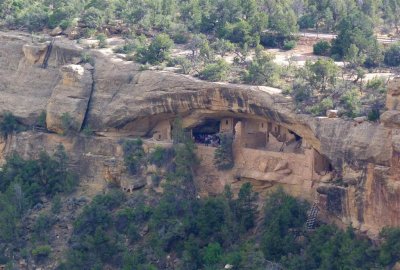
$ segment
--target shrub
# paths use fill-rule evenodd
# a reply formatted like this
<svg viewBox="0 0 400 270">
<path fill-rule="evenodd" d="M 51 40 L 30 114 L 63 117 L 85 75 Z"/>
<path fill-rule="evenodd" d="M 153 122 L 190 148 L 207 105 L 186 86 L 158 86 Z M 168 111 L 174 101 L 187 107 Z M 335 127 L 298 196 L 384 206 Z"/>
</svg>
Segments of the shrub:
<svg viewBox="0 0 400 270">
<path fill-rule="evenodd" d="M 127 54 L 133 53 L 137 46 L 138 45 L 134 42 L 130 42 L 132 41 L 128 42 L 122 46 L 120 46 L 114 49 L 115 54 L 116 53 Z"/>
<path fill-rule="evenodd" d="M 65 30 L 72 25 L 72 21 L 68 20 L 62 20 L 59 25 L 63 31 L 64 30 Z"/>
<path fill-rule="evenodd" d="M 40 214 L 37 218 L 34 224 L 33 231 L 34 234 L 36 239 L 42 241 L 46 239 L 47 241 L 48 237 L 48 232 L 51 228 L 53 226 L 53 222 L 54 222 L 51 217 L 46 214 Z"/>
<path fill-rule="evenodd" d="M 295 48 L 297 44 L 295 40 L 287 40 L 289 41 L 285 41 L 283 45 L 283 50 L 291 50 Z"/>
<path fill-rule="evenodd" d="M 222 81 L 226 80 L 228 73 L 229 69 L 229 65 L 228 64 L 225 60 L 221 59 L 213 63 L 209 64 L 205 66 L 205 68 L 200 72 L 199 77 L 202 79 L 209 81 Z"/>
<path fill-rule="evenodd" d="M 184 56 L 180 56 L 170 60 L 168 64 L 170 66 L 180 66 L 181 68 L 181 73 L 185 74 L 189 74 L 193 67 L 193 66 L 192 62 L 186 57 Z"/>
<path fill-rule="evenodd" d="M 190 39 L 190 34 L 186 32 L 177 32 L 172 35 L 172 40 L 177 44 L 187 44 Z"/>
<path fill-rule="evenodd" d="M 51 247 L 48 245 L 42 245 L 37 247 L 32 250 L 32 255 L 36 258 L 34 259 L 40 260 L 46 258 L 50 255 L 51 251 Z"/>
<path fill-rule="evenodd" d="M 12 113 L 8 112 L 6 113 L 5 113 L 1 122 L 0 123 L 0 131 L 1 135 L 5 138 L 7 137 L 14 132 L 17 132 L 22 130 L 22 125 L 20 124 L 19 123 L 17 119 Z"/>
<path fill-rule="evenodd" d="M 379 260 L 383 265 L 387 265 L 392 264 L 396 262 L 400 259 L 400 229 L 398 228 L 385 228 L 381 231 L 380 235 L 385 241 L 382 246 L 379 255 Z"/>
<path fill-rule="evenodd" d="M 375 77 L 368 81 L 365 87 L 372 90 L 376 93 L 378 93 L 382 94 L 386 93 L 386 83 L 384 79 L 384 78 L 379 77 Z"/>
<path fill-rule="evenodd" d="M 313 27 L 315 26 L 316 20 L 315 16 L 307 14 L 300 17 L 298 22 L 300 29 L 314 28 Z"/>
<path fill-rule="evenodd" d="M 36 124 L 41 127 L 44 127 L 45 129 L 46 125 L 46 111 L 42 111 L 38 117 Z"/>
<path fill-rule="evenodd" d="M 103 17 L 104 15 L 102 11 L 94 7 L 89 7 L 83 14 L 81 19 L 82 21 L 87 27 L 92 28 L 96 28 L 100 27 L 103 22 Z"/>
<path fill-rule="evenodd" d="M 345 114 L 350 117 L 354 117 L 358 115 L 361 107 L 360 92 L 356 89 L 354 88 L 344 93 L 341 98 L 341 102 L 345 110 Z"/>
<path fill-rule="evenodd" d="M 107 36 L 105 34 L 101 33 L 102 34 L 98 34 L 96 38 L 99 42 L 99 46 L 100 48 L 104 48 L 107 47 Z"/>
<path fill-rule="evenodd" d="M 56 195 L 53 199 L 51 207 L 51 212 L 54 214 L 59 214 L 62 208 L 62 206 L 61 197 L 58 195 Z"/>
<path fill-rule="evenodd" d="M 233 135 L 231 134 L 227 134 L 223 133 L 219 135 L 220 140 L 220 144 L 217 148 L 214 153 L 214 160 L 216 168 L 220 170 L 228 170 L 234 167 L 234 162 L 233 151 L 232 147 L 233 141 Z"/>
<path fill-rule="evenodd" d="M 134 140 L 128 140 L 124 142 L 123 141 L 123 145 L 124 159 L 125 165 L 128 169 L 129 173 L 133 175 L 138 175 L 141 171 L 141 167 L 143 164 L 145 160 L 145 153 L 143 147 L 143 141 L 140 139 L 136 139 Z"/>
<path fill-rule="evenodd" d="M 326 111 L 330 109 L 333 109 L 334 105 L 333 100 L 329 97 L 324 99 L 318 104 L 313 105 L 310 109 L 310 111 L 313 115 L 318 116 L 325 115 Z"/>
<path fill-rule="evenodd" d="M 303 203 L 286 194 L 280 189 L 269 196 L 265 204 L 265 208 L 264 225 L 265 227 L 261 243 L 262 249 L 267 260 L 279 261 L 281 257 L 289 253 L 294 253 L 298 251 L 300 247 L 296 240 L 295 233 L 296 229 L 300 229 L 304 226 L 307 216 L 306 210 L 307 206 Z"/>
<path fill-rule="evenodd" d="M 85 126 L 87 127 L 83 128 L 82 133 L 85 134 L 83 135 L 88 137 L 94 135 L 94 131 L 93 130 L 90 126 Z"/>
<path fill-rule="evenodd" d="M 94 65 L 94 60 L 91 54 L 87 52 L 82 52 L 81 57 L 81 62 L 84 63 L 91 63 L 89 64 Z"/>
<path fill-rule="evenodd" d="M 258 52 L 253 60 L 249 65 L 247 69 L 244 73 L 243 78 L 246 83 L 257 85 L 265 85 L 263 84 L 272 85 L 275 83 L 278 78 L 279 74 L 279 70 L 277 64 L 274 63 L 273 60 L 275 57 L 273 54 Z"/>
<path fill-rule="evenodd" d="M 391 46 L 390 47 L 385 53 L 384 56 L 384 63 L 389 66 L 400 66 L 400 44 L 396 44 Z"/>
<path fill-rule="evenodd" d="M 315 55 L 324 56 L 329 56 L 330 54 L 331 46 L 330 42 L 323 40 L 318 42 L 313 46 L 313 52 Z"/>
<path fill-rule="evenodd" d="M 236 23 L 232 24 L 229 23 L 225 25 L 224 29 L 221 31 L 223 32 L 222 36 L 234 43 L 240 43 L 244 44 L 245 43 L 249 43 L 249 42 L 251 38 L 250 34 L 251 30 L 251 26 L 248 22 L 244 20 L 241 20 Z"/>
<path fill-rule="evenodd" d="M 220 57 L 224 57 L 228 52 L 230 52 L 234 51 L 235 47 L 235 45 L 229 41 L 224 39 L 217 39 L 216 41 L 211 44 L 212 49 L 218 54 L 222 56 Z"/>
<path fill-rule="evenodd" d="M 157 64 L 163 62 L 169 58 L 171 48 L 173 47 L 174 43 L 168 35 L 163 33 L 156 36 L 148 47 L 144 46 L 141 46 L 136 49 L 136 60 L 141 63 L 144 64 L 148 63 L 153 64 Z"/>
<path fill-rule="evenodd" d="M 74 127 L 74 122 L 71 116 L 68 112 L 66 112 L 62 114 L 60 119 L 61 121 L 62 134 L 64 135 L 68 135 L 69 134 L 73 131 Z"/>
<path fill-rule="evenodd" d="M 207 245 L 204 249 L 204 251 L 203 260 L 206 265 L 213 265 L 219 262 L 220 259 L 222 255 L 222 249 L 219 243 L 215 243 L 215 242 Z"/>
<path fill-rule="evenodd" d="M 159 167 L 166 165 L 172 160 L 174 153 L 173 154 L 173 149 L 169 148 L 167 149 L 160 146 L 157 146 L 154 151 L 149 154 L 149 162 Z"/>
</svg>

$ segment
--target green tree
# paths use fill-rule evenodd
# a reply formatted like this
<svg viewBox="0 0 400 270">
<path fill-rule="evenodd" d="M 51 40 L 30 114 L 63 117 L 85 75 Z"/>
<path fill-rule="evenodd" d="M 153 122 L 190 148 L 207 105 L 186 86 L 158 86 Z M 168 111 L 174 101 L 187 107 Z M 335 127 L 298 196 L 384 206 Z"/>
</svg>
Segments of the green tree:
<svg viewBox="0 0 400 270">
<path fill-rule="evenodd" d="M 338 34 L 337 38 L 332 41 L 332 55 L 335 55 L 340 58 L 344 58 L 350 47 L 353 46 L 357 47 L 359 54 L 367 54 L 377 46 L 376 38 L 373 31 L 373 25 L 371 19 L 361 12 L 356 10 L 355 10 L 349 14 L 349 15 L 342 19 L 338 27 L 339 34 Z"/>
<path fill-rule="evenodd" d="M 346 115 L 350 117 L 354 117 L 358 115 L 360 112 L 361 105 L 361 101 L 360 99 L 361 95 L 359 91 L 355 88 L 354 88 L 345 92 L 341 97 L 341 102 L 345 110 Z"/>
<path fill-rule="evenodd" d="M 6 112 L 3 116 L 3 117 L 0 123 L 0 131 L 3 138 L 6 138 L 14 132 L 16 132 L 21 131 L 22 127 L 19 123 L 17 119 L 12 113 L 8 112 Z"/>
<path fill-rule="evenodd" d="M 280 189 L 279 190 L 271 194 L 268 198 L 265 204 L 264 231 L 262 237 L 262 250 L 267 260 L 278 261 L 287 254 L 292 253 L 298 253 L 300 246 L 296 241 L 294 235 L 296 231 L 301 229 L 304 225 L 306 220 L 306 206 L 305 204 L 286 194 Z"/>
<path fill-rule="evenodd" d="M 148 47 L 144 46 L 138 47 L 136 51 L 136 60 L 144 64 L 146 63 L 155 64 L 161 63 L 169 59 L 170 51 L 174 44 L 170 37 L 166 34 L 162 33 L 157 36 L 153 39 L 151 43 Z"/>
<path fill-rule="evenodd" d="M 331 45 L 328 41 L 320 41 L 315 44 L 314 43 L 313 49 L 313 53 L 316 55 L 324 56 L 328 56 L 330 55 Z"/>
<path fill-rule="evenodd" d="M 135 175 L 136 175 L 140 174 L 143 164 L 144 166 L 145 158 L 145 153 L 143 147 L 143 141 L 140 139 L 137 139 L 133 140 L 128 140 L 124 141 L 122 147 L 123 147 L 124 157 L 124 162 L 130 174 Z"/>
<path fill-rule="evenodd" d="M 323 93 L 330 89 L 331 87 L 335 85 L 339 69 L 338 68 L 332 59 L 318 59 L 315 63 L 307 62 L 305 66 L 305 71 L 303 75 L 312 88 L 317 90 L 319 92 Z"/>
<path fill-rule="evenodd" d="M 199 77 L 202 79 L 210 81 L 222 81 L 226 80 L 228 74 L 229 68 L 230 70 L 229 65 L 225 60 L 221 59 L 220 59 L 213 63 L 211 63 L 206 65 L 203 70 L 199 73 Z"/>
<path fill-rule="evenodd" d="M 385 53 L 384 57 L 384 61 L 386 65 L 391 66 L 400 66 L 400 44 L 394 44 L 389 47 Z"/>
<path fill-rule="evenodd" d="M 243 79 L 246 83 L 258 85 L 262 85 L 266 84 L 269 85 L 273 85 L 277 80 L 279 76 L 279 70 L 277 65 L 273 61 L 275 57 L 273 54 L 265 53 L 257 49 L 255 58 L 253 60 L 249 65 L 243 75 Z"/>
<path fill-rule="evenodd" d="M 227 170 L 232 169 L 234 165 L 233 146 L 233 134 L 221 133 L 219 136 L 220 140 L 220 144 L 217 148 L 214 153 L 214 162 L 216 167 L 220 170 Z"/>
</svg>

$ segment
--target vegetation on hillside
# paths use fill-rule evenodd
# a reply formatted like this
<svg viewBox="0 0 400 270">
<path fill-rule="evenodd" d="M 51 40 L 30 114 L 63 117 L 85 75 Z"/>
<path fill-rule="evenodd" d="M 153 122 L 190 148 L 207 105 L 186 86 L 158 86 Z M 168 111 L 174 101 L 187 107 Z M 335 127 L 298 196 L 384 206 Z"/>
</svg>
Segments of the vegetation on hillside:
<svg viewBox="0 0 400 270">
<path fill-rule="evenodd" d="M 308 206 L 306 202 L 298 200 L 278 189 L 268 196 L 261 214 L 257 194 L 250 183 L 243 183 L 236 197 L 228 185 L 223 194 L 202 198 L 198 196 L 193 173 L 198 161 L 195 155 L 193 143 L 176 120 L 174 137 L 175 142 L 171 150 L 159 147 L 150 153 L 145 153 L 140 140 L 124 141 L 123 146 L 128 167 L 132 165 L 134 178 L 139 164 L 155 164 L 159 170 L 165 172 L 161 185 L 163 193 L 154 193 L 151 189 L 145 193 L 138 191 L 129 195 L 114 187 L 96 197 L 80 211 L 73 223 L 73 231 L 64 260 L 58 262 L 58 269 L 144 269 L 220 269 L 229 264 L 234 269 L 260 269 L 277 264 L 286 269 L 379 269 L 392 265 L 400 258 L 400 250 L 398 244 L 400 237 L 399 229 L 387 228 L 381 232 L 382 244 L 376 245 L 366 238 L 355 234 L 352 228 L 343 231 L 335 227 L 321 224 L 312 232 L 305 229 Z M 49 232 L 57 221 L 61 206 L 60 194 L 71 191 L 76 183 L 66 168 L 67 158 L 61 144 L 52 158 L 44 152 L 35 160 L 24 160 L 16 155 L 11 156 L 0 172 L 0 245 L 1 251 L 0 262 L 8 265 L 9 269 L 13 269 L 13 258 L 34 259 L 38 265 L 51 261 L 55 243 L 49 239 Z M 44 199 L 53 200 L 51 209 L 43 211 L 36 217 L 31 230 L 26 231 L 26 218 L 33 207 L 35 210 Z M 264 219 L 259 222 L 259 215 Z M 227 155 L 221 154 L 225 160 Z"/>
<path fill-rule="evenodd" d="M 56 199 L 59 194 L 65 194 L 73 191 L 78 179 L 67 170 L 67 157 L 63 146 L 59 145 L 53 155 L 49 156 L 46 152 L 42 152 L 37 159 L 24 160 L 19 155 L 14 154 L 8 157 L 6 163 L 0 171 L 0 264 L 5 264 L 12 261 L 11 259 L 17 254 L 23 253 L 28 257 L 31 255 L 39 261 L 49 255 L 51 251 L 46 234 L 47 230 L 52 226 L 53 221 L 50 216 L 39 216 L 30 232 L 26 232 L 27 218 L 33 208 L 40 208 L 44 201 Z"/>
</svg>

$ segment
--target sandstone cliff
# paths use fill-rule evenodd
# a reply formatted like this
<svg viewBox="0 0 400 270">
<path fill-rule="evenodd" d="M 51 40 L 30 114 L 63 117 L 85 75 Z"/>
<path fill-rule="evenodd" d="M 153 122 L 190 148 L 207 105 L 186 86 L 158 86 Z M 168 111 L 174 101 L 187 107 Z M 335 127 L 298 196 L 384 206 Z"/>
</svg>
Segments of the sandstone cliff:
<svg viewBox="0 0 400 270">
<path fill-rule="evenodd" d="M 3 145 L 2 158 L 12 151 L 16 151 L 26 156 L 36 155 L 42 148 L 50 152 L 60 142 L 64 144 L 71 158 L 70 163 L 87 183 L 104 183 L 112 178 L 125 179 L 120 138 L 136 136 L 151 138 L 156 127 L 164 121 L 171 121 L 178 116 L 182 117 L 185 126 L 190 128 L 200 124 L 205 119 L 233 118 L 243 121 L 248 120 L 267 121 L 280 126 L 301 137 L 307 146 L 302 154 L 243 149 L 235 146 L 236 167 L 228 172 L 218 172 L 211 163 L 213 153 L 211 148 L 198 147 L 203 161 L 199 167 L 198 180 L 204 194 L 221 189 L 225 183 L 234 183 L 238 180 L 251 181 L 263 192 L 281 184 L 288 192 L 309 200 L 319 197 L 319 205 L 326 219 L 345 224 L 351 223 L 359 229 L 375 236 L 383 226 L 400 226 L 400 195 L 398 173 L 400 166 L 400 138 L 397 102 L 398 87 L 395 82 L 389 91 L 388 106 L 390 111 L 383 115 L 384 124 L 364 122 L 360 123 L 340 119 L 320 118 L 296 114 L 292 101 L 275 88 L 204 82 L 191 77 L 160 71 L 141 71 L 137 64 L 121 60 L 100 50 L 86 52 L 93 57 L 93 66 L 82 62 L 81 57 L 83 50 L 78 44 L 60 38 L 55 41 L 47 60 L 45 55 L 49 48 L 49 43 L 32 43 L 29 37 L 20 33 L 0 33 L 0 115 L 9 110 L 24 124 L 33 125 L 42 111 L 46 112 L 48 130 L 61 134 L 63 129 L 62 116 L 67 112 L 73 123 L 73 129 L 91 128 L 96 136 L 86 137 L 78 135 L 69 138 L 53 134 L 28 131 L 12 136 Z M 329 165 L 325 171 L 315 169 L 322 161 Z M 48 60 L 47 68 L 42 67 L 43 62 Z M 158 143 L 149 139 L 148 143 L 153 145 Z M 141 182 L 134 186 L 143 186 Z"/>
</svg>

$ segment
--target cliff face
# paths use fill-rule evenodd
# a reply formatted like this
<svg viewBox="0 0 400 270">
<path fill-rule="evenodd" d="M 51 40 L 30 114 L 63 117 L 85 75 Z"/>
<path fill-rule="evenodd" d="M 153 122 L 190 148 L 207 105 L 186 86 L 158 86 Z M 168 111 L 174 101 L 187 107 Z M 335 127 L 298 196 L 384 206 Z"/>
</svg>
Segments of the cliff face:
<svg viewBox="0 0 400 270">
<path fill-rule="evenodd" d="M 251 86 L 204 82 L 187 76 L 159 71 L 141 71 L 137 64 L 120 60 L 100 51 L 90 51 L 94 65 L 81 63 L 82 49 L 78 45 L 60 38 L 55 41 L 49 56 L 47 69 L 42 67 L 49 44 L 32 44 L 30 38 L 19 33 L 0 33 L 0 115 L 9 110 L 24 124 L 33 125 L 41 113 L 45 110 L 48 129 L 59 134 L 63 129 L 62 115 L 69 114 L 72 129 L 90 128 L 97 136 L 86 137 L 79 135 L 68 137 L 32 131 L 15 134 L 0 145 L 1 159 L 14 150 L 27 157 L 36 155 L 40 150 L 52 151 L 58 143 L 63 143 L 71 158 L 70 163 L 81 176 L 88 189 L 92 183 L 102 184 L 117 179 L 120 183 L 129 178 L 124 170 L 120 139 L 133 136 L 151 137 L 162 123 L 168 123 L 178 116 L 182 117 L 184 125 L 189 128 L 197 126 L 207 119 L 235 119 L 239 129 L 252 121 L 265 122 L 278 126 L 301 138 L 304 148 L 301 153 L 289 150 L 270 149 L 266 151 L 244 148 L 247 139 L 238 135 L 235 139 L 235 168 L 227 172 L 216 171 L 212 164 L 213 150 L 199 145 L 198 151 L 203 160 L 198 169 L 198 183 L 204 193 L 221 190 L 225 183 L 236 185 L 244 181 L 252 181 L 262 194 L 271 188 L 280 185 L 293 194 L 309 200 L 319 199 L 319 206 L 325 219 L 355 226 L 373 235 L 385 226 L 400 226 L 400 192 L 399 188 L 400 152 L 400 138 L 397 102 L 397 92 L 400 92 L 395 81 L 388 94 L 389 111 L 382 116 L 383 124 L 365 122 L 360 124 L 339 119 L 319 118 L 296 114 L 291 100 L 281 95 L 279 89 Z M 145 139 L 146 147 L 169 143 Z M 132 184 L 132 188 L 144 186 L 144 179 Z"/>
</svg>

